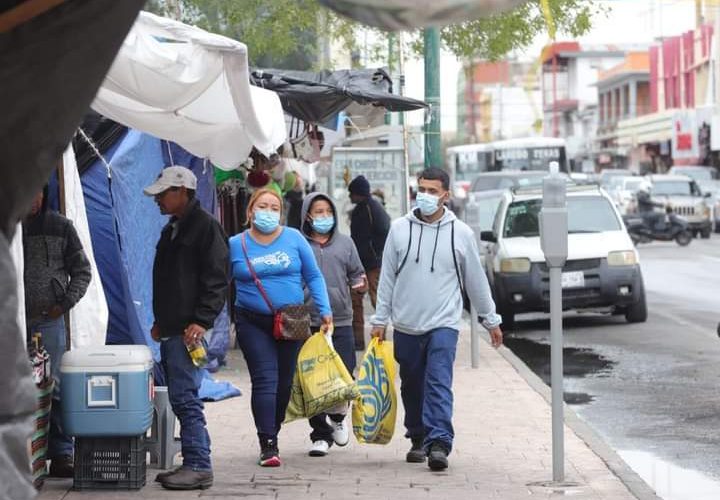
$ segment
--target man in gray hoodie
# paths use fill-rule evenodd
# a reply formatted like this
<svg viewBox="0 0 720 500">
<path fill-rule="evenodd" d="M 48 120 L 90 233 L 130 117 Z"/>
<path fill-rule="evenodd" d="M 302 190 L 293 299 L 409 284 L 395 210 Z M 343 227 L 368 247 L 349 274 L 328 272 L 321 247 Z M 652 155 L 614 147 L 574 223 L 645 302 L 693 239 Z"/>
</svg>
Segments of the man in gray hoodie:
<svg viewBox="0 0 720 500">
<path fill-rule="evenodd" d="M 311 193 L 304 200 L 301 213 L 302 230 L 310 244 L 326 283 L 334 321 L 333 345 L 348 370 L 352 374 L 356 366 L 353 329 L 353 307 L 350 293 L 361 294 L 367 289 L 367 281 L 364 268 L 353 240 L 337 230 L 337 210 L 333 202 L 327 195 L 320 193 Z M 333 443 L 344 447 L 349 441 L 349 427 L 345 420 L 348 408 L 345 404 L 328 412 L 310 418 L 312 447 L 308 455 L 316 457 L 326 456 Z M 313 305 L 309 293 L 306 291 L 306 301 L 312 312 L 312 324 L 318 327 L 322 322 Z"/>
<path fill-rule="evenodd" d="M 387 325 L 392 322 L 395 358 L 400 366 L 401 394 L 406 413 L 404 423 L 413 445 L 405 458 L 409 462 L 423 463 L 427 457 L 430 470 L 445 470 L 448 466 L 447 457 L 451 451 L 454 437 L 452 422 L 453 395 L 452 390 L 453 367 L 463 308 L 463 294 L 467 295 L 478 312 L 480 321 L 489 332 L 493 346 L 502 345 L 501 317 L 497 315 L 489 286 L 480 261 L 479 252 L 472 230 L 443 205 L 449 196 L 449 176 L 442 169 L 430 168 L 419 174 L 417 208 L 405 216 L 393 222 L 384 251 L 377 301 L 377 310 L 371 321 L 373 326 L 372 336 L 384 339 Z"/>
</svg>

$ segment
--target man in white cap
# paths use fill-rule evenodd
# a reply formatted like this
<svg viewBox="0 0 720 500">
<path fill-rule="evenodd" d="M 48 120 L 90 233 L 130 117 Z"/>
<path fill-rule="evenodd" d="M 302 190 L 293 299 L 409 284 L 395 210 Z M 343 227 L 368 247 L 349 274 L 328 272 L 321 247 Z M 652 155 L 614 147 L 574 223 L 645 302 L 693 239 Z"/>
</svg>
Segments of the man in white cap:
<svg viewBox="0 0 720 500">
<path fill-rule="evenodd" d="M 156 479 L 164 488 L 185 490 L 209 488 L 214 483 L 210 456 L 210 440 L 206 427 L 203 404 L 198 395 L 202 375 L 189 356 L 187 346 L 203 341 L 203 335 L 212 325 L 225 303 L 228 280 L 228 251 L 227 238 L 220 224 L 210 214 L 203 210 L 195 197 L 197 178 L 188 168 L 171 166 L 164 170 L 155 182 L 143 190 L 146 195 L 153 196 L 162 213 L 172 217 L 163 229 L 157 245 L 153 271 L 153 309 L 155 321 L 151 333 L 154 340 L 161 342 L 161 356 L 172 409 L 180 422 L 183 465 L 175 470 L 159 474 Z"/>
</svg>

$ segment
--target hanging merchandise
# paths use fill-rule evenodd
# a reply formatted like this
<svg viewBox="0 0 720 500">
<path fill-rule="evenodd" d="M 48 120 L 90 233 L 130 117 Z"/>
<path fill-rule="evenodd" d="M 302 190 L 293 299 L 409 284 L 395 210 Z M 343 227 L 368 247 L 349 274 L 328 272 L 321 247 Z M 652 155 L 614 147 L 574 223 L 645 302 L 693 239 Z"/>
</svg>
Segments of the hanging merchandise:
<svg viewBox="0 0 720 500">
<path fill-rule="evenodd" d="M 524 0 L 436 0 L 431 3 L 414 0 L 320 0 L 320 3 L 343 15 L 365 24 L 385 30 L 406 30 L 431 26 L 439 26 L 462 22 L 490 16 L 497 13 L 508 10 L 524 2 Z"/>
<path fill-rule="evenodd" d="M 37 488 L 41 487 L 47 475 L 47 457 L 50 421 L 50 415 L 54 385 L 54 381 L 51 375 L 50 357 L 43 345 L 41 333 L 33 333 L 31 344 L 28 351 L 32 370 L 33 379 L 37 388 L 37 405 L 35 413 L 35 428 L 31 438 L 31 464 L 34 484 Z"/>
<path fill-rule="evenodd" d="M 397 408 L 397 398 L 395 388 L 395 361 L 393 355 L 393 344 L 389 341 L 379 342 L 377 338 L 373 338 L 363 358 L 360 368 L 357 383 L 360 396 L 353 404 L 352 415 L 353 432 L 359 442 L 371 444 L 387 444 L 391 440 L 394 433 Z"/>
</svg>

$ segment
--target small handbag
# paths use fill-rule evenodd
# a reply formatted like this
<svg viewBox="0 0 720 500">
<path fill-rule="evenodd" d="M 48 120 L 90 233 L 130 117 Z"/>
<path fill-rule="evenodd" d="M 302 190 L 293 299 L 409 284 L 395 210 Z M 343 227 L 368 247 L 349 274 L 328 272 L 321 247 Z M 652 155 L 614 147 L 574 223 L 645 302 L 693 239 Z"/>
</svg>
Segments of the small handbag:
<svg viewBox="0 0 720 500">
<path fill-rule="evenodd" d="M 245 232 L 241 236 L 242 249 L 249 271 L 260 293 L 273 315 L 273 335 L 276 340 L 307 340 L 311 335 L 311 319 L 308 307 L 303 304 L 297 305 L 288 305 L 276 311 L 250 261 L 248 254 Z"/>
</svg>

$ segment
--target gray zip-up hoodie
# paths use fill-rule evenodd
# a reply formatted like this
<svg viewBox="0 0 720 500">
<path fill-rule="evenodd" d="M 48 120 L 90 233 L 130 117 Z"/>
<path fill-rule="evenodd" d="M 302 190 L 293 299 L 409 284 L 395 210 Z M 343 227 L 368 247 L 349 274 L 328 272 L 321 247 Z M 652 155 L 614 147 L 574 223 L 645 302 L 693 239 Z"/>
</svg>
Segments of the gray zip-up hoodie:
<svg viewBox="0 0 720 500">
<path fill-rule="evenodd" d="M 351 326 L 353 318 L 352 302 L 349 287 L 359 282 L 366 274 L 354 242 L 350 237 L 340 233 L 337 229 L 337 210 L 333 201 L 326 195 L 322 193 L 311 193 L 304 199 L 301 212 L 302 230 L 309 242 L 326 283 L 333 316 L 333 321 L 336 326 Z M 311 238 L 312 230 L 310 223 L 306 220 L 309 209 L 313 201 L 320 197 L 327 201 L 332 206 L 336 219 L 336 224 L 327 243 L 322 245 Z M 321 325 L 321 319 L 318 315 L 310 297 L 306 289 L 306 304 L 310 306 L 313 325 Z"/>
<path fill-rule="evenodd" d="M 462 280 L 465 290 L 482 321 L 484 328 L 490 329 L 499 325 L 502 320 L 496 312 L 489 285 L 481 264 L 478 248 L 472 230 L 463 222 L 457 219 L 452 211 L 446 209 L 441 219 L 431 224 L 423 221 L 412 212 L 393 222 L 385 247 L 378 291 L 376 313 L 370 322 L 375 326 L 385 326 L 391 321 L 394 328 L 406 334 L 420 335 L 437 328 L 451 328 L 459 330 L 463 308 L 463 302 L 458 274 Z M 455 249 L 455 260 L 452 253 L 453 245 Z"/>
</svg>

